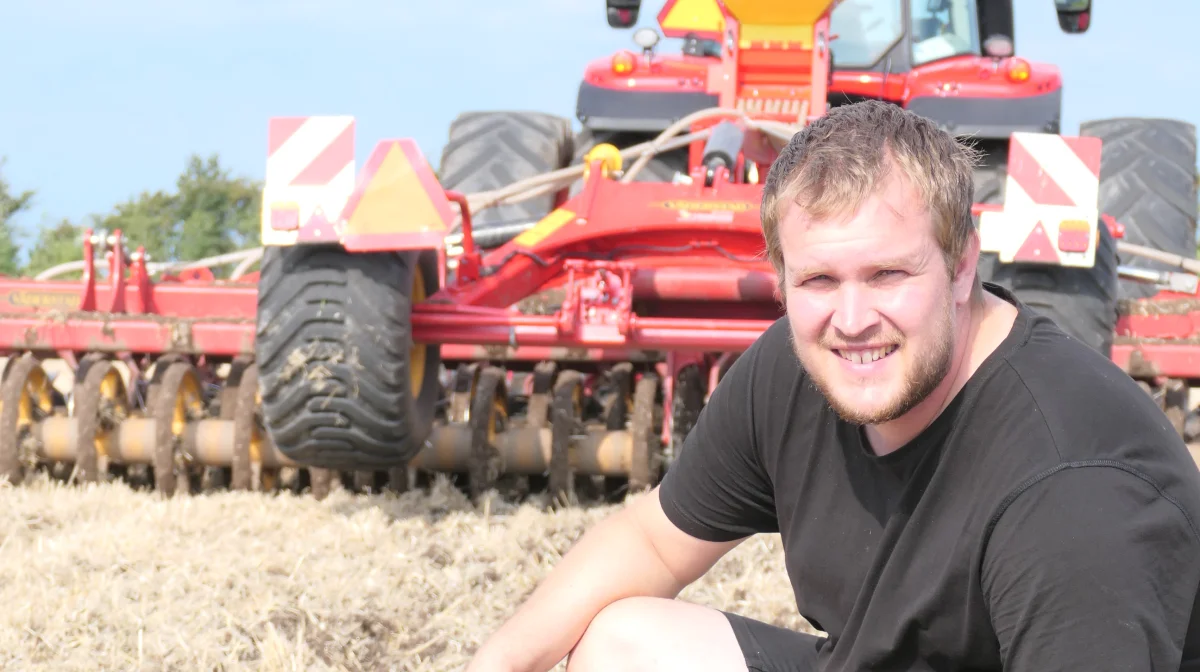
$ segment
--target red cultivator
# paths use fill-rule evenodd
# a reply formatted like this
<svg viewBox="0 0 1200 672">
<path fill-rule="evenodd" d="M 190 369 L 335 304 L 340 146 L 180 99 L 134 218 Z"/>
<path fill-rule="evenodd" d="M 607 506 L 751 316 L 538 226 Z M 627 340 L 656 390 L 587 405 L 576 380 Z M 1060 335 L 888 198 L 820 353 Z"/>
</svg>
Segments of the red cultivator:
<svg viewBox="0 0 1200 672">
<path fill-rule="evenodd" d="M 654 55 L 657 33 L 638 31 L 642 55 L 625 52 L 593 64 L 579 94 L 584 133 L 573 138 L 567 121 L 533 113 L 476 113 L 456 119 L 437 177 L 411 140 L 382 140 L 356 174 L 353 119 L 343 117 L 273 118 L 269 130 L 261 272 L 217 282 L 206 269 L 152 280 L 140 251 L 129 255 L 118 233 L 86 241 L 82 281 L 5 280 L 0 333 L 10 355 L 0 388 L 0 471 L 15 480 L 40 463 L 87 481 L 140 470 L 166 493 L 217 483 L 237 488 L 307 487 L 324 494 L 335 475 L 358 488 L 409 487 L 424 473 L 455 473 L 469 489 L 542 490 L 565 497 L 581 489 L 611 494 L 651 486 L 662 475 L 723 372 L 782 312 L 758 219 L 762 176 L 789 137 L 837 98 L 850 99 L 878 80 L 878 94 L 927 114 L 980 137 L 989 152 L 977 183 L 984 279 L 1004 285 L 1142 380 L 1186 436 L 1187 391 L 1200 374 L 1195 234 L 1195 129 L 1171 122 L 1120 120 L 1086 125 L 1078 139 L 1024 126 L 1003 127 L 986 121 L 991 104 L 1016 119 L 1058 93 L 1057 71 L 1004 54 L 1004 40 L 880 74 L 842 59 L 830 75 L 830 0 L 691 0 L 712 10 L 683 13 L 681 0 L 658 15 L 665 32 L 686 38 L 683 57 Z M 962 22 L 963 3 L 929 3 L 930 17 L 915 17 L 899 43 L 915 55 Z M 1128 134 L 1178 141 L 1149 151 L 1188 179 L 1149 190 Z M 1060 2 L 1060 22 L 1070 33 L 1085 30 L 1088 12 Z M 608 0 L 613 25 L 632 24 L 639 2 Z M 74 382 L 54 385 L 39 360 L 60 358 Z M 103 282 L 92 265 L 93 245 L 102 245 L 109 263 Z M 945 19 L 947 28 L 918 42 L 929 21 Z M 1167 251 L 1133 245 L 1120 239 L 1157 240 Z M 833 41 L 854 54 L 853 30 Z M 1158 265 L 1118 265 L 1135 257 Z"/>
</svg>

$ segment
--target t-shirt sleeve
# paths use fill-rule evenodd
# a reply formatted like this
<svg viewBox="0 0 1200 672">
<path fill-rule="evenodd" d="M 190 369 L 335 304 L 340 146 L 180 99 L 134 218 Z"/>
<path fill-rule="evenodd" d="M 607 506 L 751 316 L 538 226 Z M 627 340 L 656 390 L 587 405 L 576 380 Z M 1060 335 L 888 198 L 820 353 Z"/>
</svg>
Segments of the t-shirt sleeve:
<svg viewBox="0 0 1200 672">
<path fill-rule="evenodd" d="M 1012 502 L 1000 515 L 987 542 L 981 569 L 982 587 L 1007 672 L 1030 672 L 1048 670 L 1178 670 L 1200 576 L 1200 545 L 1191 518 L 1153 484 L 1131 470 L 1112 465 L 1086 465 L 1062 469 L 1013 494 Z"/>
<path fill-rule="evenodd" d="M 774 334 L 769 332 L 752 346 L 732 365 L 713 392 L 661 483 L 659 495 L 666 515 L 680 529 L 695 537 L 710 541 L 729 541 L 759 533 L 778 532 L 771 481 L 762 466 L 755 428 L 756 406 L 765 403 L 764 390 L 756 388 L 756 381 L 762 379 L 757 370 L 770 358 L 764 356 L 763 347 L 771 348 Z"/>
</svg>

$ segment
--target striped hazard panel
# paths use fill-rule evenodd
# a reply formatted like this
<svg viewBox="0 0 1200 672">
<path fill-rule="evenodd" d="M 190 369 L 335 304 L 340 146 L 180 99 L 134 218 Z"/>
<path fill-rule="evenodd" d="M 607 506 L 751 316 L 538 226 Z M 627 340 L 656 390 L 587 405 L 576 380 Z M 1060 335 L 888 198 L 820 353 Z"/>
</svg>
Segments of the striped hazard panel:
<svg viewBox="0 0 1200 672">
<path fill-rule="evenodd" d="M 440 247 L 455 215 L 431 168 L 414 141 L 407 139 L 379 141 L 357 176 L 355 168 L 355 121 L 351 116 L 273 117 L 268 126 L 268 154 L 263 200 L 261 235 L 263 245 L 335 242 L 352 251 L 370 251 Z"/>
<path fill-rule="evenodd" d="M 1015 133 L 1011 136 L 1004 204 L 1001 211 L 980 213 L 981 251 L 996 253 L 1001 262 L 1041 263 L 1077 267 L 1091 267 L 1094 262 L 1099 225 L 1098 199 L 1101 146 L 1100 138 L 1033 133 Z"/>
<path fill-rule="evenodd" d="M 262 241 L 264 245 L 289 245 L 299 242 L 338 240 L 342 224 L 338 221 L 354 188 L 354 118 L 347 116 L 328 116 L 324 117 L 274 117 L 267 125 L 267 168 L 263 190 Z"/>
</svg>

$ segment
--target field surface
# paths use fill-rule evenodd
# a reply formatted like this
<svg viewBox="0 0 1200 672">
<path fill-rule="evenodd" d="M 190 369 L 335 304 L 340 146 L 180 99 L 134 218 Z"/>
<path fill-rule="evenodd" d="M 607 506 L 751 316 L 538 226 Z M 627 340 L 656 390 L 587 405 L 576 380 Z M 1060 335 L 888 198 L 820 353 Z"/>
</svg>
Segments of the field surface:
<svg viewBox="0 0 1200 672">
<path fill-rule="evenodd" d="M 492 502 L 478 509 L 444 483 L 429 491 L 365 496 L 338 490 L 321 502 L 304 495 L 218 492 L 166 499 L 119 484 L 68 487 L 39 476 L 19 487 L 0 487 L 0 670 L 461 670 L 477 646 L 512 612 L 590 524 L 614 510 L 614 505 L 551 511 L 536 502 L 515 506 Z M 803 629 L 784 573 L 778 536 L 762 536 L 745 543 L 681 596 L 686 600 L 734 610 L 787 627 Z"/>
</svg>

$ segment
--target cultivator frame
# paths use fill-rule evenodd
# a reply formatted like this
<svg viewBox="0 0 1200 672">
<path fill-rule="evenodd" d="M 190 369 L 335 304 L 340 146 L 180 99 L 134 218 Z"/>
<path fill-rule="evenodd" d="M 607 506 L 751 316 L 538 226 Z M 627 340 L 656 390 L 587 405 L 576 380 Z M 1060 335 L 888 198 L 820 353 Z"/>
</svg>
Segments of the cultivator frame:
<svg viewBox="0 0 1200 672">
<path fill-rule="evenodd" d="M 337 480 L 355 490 L 412 488 L 430 474 L 455 473 L 472 493 L 545 491 L 566 501 L 582 494 L 615 496 L 655 485 L 724 372 L 782 312 L 773 270 L 762 254 L 760 173 L 795 131 L 824 112 L 826 77 L 799 86 L 795 116 L 748 114 L 736 108 L 746 92 L 732 85 L 718 91 L 724 105 L 687 115 L 651 141 L 623 149 L 599 143 L 572 165 L 549 168 L 496 188 L 470 192 L 440 184 L 413 141 L 382 140 L 355 177 L 352 117 L 273 118 L 263 214 L 263 248 L 171 267 L 150 265 L 142 248 L 130 254 L 120 231 L 85 234 L 82 259 L 79 280 L 0 279 L 0 342 L 7 356 L 0 379 L 0 475 L 18 483 L 35 467 L 84 483 L 121 477 L 148 484 L 167 495 L 210 487 L 304 490 L 322 498 Z M 1188 426 L 1189 392 L 1200 380 L 1200 262 L 1124 242 L 1122 224 L 1093 207 L 1071 208 L 1012 202 L 976 205 L 985 237 L 1003 257 L 1027 262 L 1028 239 L 1001 241 L 994 228 L 1045 219 L 1035 230 L 1087 268 L 1107 239 L 1121 257 L 1139 256 L 1175 266 L 1170 272 L 1119 267 L 1120 276 L 1157 286 L 1153 297 L 1120 302 L 1111 358 L 1155 397 L 1188 442 L 1199 432 Z M 788 47 L 808 51 L 812 72 L 825 73 L 826 0 L 789 3 L 810 37 Z M 500 225 L 475 226 L 486 212 L 546 198 L 549 212 L 504 237 Z M 655 156 L 681 148 L 689 150 L 689 173 L 666 183 L 635 180 Z M 358 416 L 351 406 L 372 385 L 379 398 L 398 400 L 387 416 Z M 746 59 L 721 66 L 737 80 L 736 62 L 772 63 L 771 45 L 749 44 Z M 216 280 L 209 265 L 237 263 L 228 280 Z M 358 361 L 357 343 L 382 360 Z M 332 283 L 341 293 L 308 294 Z M 288 142 L 303 144 L 308 162 Z M 262 271 L 245 273 L 261 257 Z"/>
</svg>

